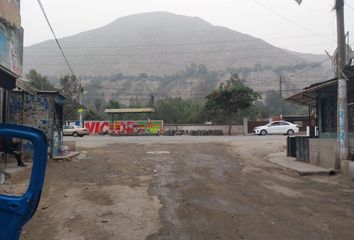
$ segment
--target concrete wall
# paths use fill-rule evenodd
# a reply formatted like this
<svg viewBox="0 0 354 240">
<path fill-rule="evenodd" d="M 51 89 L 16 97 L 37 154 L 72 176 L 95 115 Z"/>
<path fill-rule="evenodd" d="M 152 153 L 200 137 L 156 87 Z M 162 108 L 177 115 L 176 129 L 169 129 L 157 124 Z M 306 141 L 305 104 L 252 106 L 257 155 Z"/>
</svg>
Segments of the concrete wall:
<svg viewBox="0 0 354 240">
<path fill-rule="evenodd" d="M 228 134 L 229 126 L 227 125 L 182 125 L 169 125 L 169 124 L 164 126 L 164 131 L 173 130 L 179 131 L 180 130 L 189 131 L 194 130 L 222 130 L 225 136 L 226 135 Z M 243 135 L 244 131 L 244 129 L 243 125 L 233 125 L 232 128 L 231 134 L 234 135 Z"/>
<path fill-rule="evenodd" d="M 309 159 L 310 163 L 316 165 L 321 166 L 326 168 L 335 169 L 336 155 L 336 148 L 335 139 L 328 139 L 313 138 L 309 139 Z"/>
</svg>

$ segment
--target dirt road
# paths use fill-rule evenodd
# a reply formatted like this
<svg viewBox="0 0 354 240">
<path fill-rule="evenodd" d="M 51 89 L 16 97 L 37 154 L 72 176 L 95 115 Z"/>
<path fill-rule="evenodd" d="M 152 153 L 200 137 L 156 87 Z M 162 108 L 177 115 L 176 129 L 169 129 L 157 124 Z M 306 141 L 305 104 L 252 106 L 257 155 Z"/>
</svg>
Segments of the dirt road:
<svg viewBox="0 0 354 240">
<path fill-rule="evenodd" d="M 84 239 L 131 240 L 146 239 L 150 240 L 249 239 L 338 239 L 345 240 L 354 239 L 354 183 L 340 176 L 314 176 L 300 177 L 297 173 L 286 170 L 268 162 L 266 156 L 270 153 L 284 151 L 284 141 L 270 138 L 263 138 L 257 141 L 241 141 L 209 143 L 188 142 L 172 143 L 143 143 L 118 144 L 88 150 L 88 156 L 69 162 L 49 162 L 46 183 L 40 208 L 29 224 L 25 228 L 21 239 L 40 240 L 77 240 Z"/>
</svg>

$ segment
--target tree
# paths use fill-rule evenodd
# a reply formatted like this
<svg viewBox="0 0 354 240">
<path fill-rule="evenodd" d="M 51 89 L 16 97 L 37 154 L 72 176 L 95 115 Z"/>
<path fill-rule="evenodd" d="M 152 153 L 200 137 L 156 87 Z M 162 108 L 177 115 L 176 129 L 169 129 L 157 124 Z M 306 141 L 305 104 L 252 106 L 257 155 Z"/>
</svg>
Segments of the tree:
<svg viewBox="0 0 354 240">
<path fill-rule="evenodd" d="M 107 103 L 106 108 L 111 109 L 119 109 L 120 107 L 120 103 L 118 101 L 114 100 L 109 100 L 108 105 Z"/>
<path fill-rule="evenodd" d="M 154 106 L 155 112 L 151 115 L 155 119 L 160 119 L 167 123 L 172 124 L 189 124 L 202 123 L 205 119 L 203 114 L 203 110 L 204 104 L 199 102 L 190 100 L 185 100 L 181 98 L 166 98 L 168 99 L 158 100 Z"/>
<path fill-rule="evenodd" d="M 94 107 L 96 112 L 99 113 L 101 110 L 102 105 L 103 107 L 103 103 L 101 99 L 97 98 L 94 100 Z"/>
<path fill-rule="evenodd" d="M 43 76 L 33 69 L 31 69 L 27 75 L 26 73 L 26 78 L 31 81 L 30 82 L 31 86 L 32 86 L 39 90 L 55 90 L 55 88 L 48 80 L 47 76 Z"/>
<path fill-rule="evenodd" d="M 261 98 L 261 95 L 245 85 L 239 78 L 238 74 L 233 73 L 228 81 L 220 86 L 219 89 L 215 90 L 206 97 L 207 101 L 206 106 L 206 111 L 215 111 L 220 110 L 226 115 L 229 120 L 229 135 L 231 135 L 231 129 L 234 115 L 241 109 L 246 109 L 254 104 L 255 101 Z"/>
<path fill-rule="evenodd" d="M 294 103 L 285 102 L 283 98 L 278 91 L 270 91 L 265 94 L 265 106 L 268 111 L 269 115 L 272 116 L 283 114 L 285 115 L 292 114 L 296 115 L 299 114 L 307 114 L 307 108 L 303 106 L 292 104 Z M 283 105 L 283 113 L 282 110 L 282 103 Z"/>
<path fill-rule="evenodd" d="M 86 112 L 85 110 L 84 119 L 87 120 L 103 120 L 104 118 L 100 115 L 95 112 L 92 108 L 89 108 Z"/>
<path fill-rule="evenodd" d="M 61 88 L 60 90 L 62 94 L 66 97 L 66 101 L 64 105 L 64 119 L 67 120 L 76 120 L 78 117 L 78 110 L 80 106 L 79 101 L 79 96 L 81 93 L 82 89 L 80 89 L 80 84 L 78 80 L 75 75 L 65 75 L 67 76 L 60 77 L 60 84 Z"/>
<path fill-rule="evenodd" d="M 149 107 L 153 108 L 155 104 L 155 98 L 153 94 L 151 94 L 150 97 L 149 101 L 148 106 Z"/>
<path fill-rule="evenodd" d="M 80 90 L 79 82 L 75 75 L 68 75 L 60 77 L 60 79 L 61 93 L 67 98 L 74 99 L 78 99 L 81 89 Z"/>
</svg>

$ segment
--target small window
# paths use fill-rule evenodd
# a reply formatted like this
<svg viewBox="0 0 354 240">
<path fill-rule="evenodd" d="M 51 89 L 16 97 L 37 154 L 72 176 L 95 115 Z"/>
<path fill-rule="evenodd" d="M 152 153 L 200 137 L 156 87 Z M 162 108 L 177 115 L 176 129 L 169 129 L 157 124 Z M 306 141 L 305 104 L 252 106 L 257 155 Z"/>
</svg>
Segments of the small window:
<svg viewBox="0 0 354 240">
<path fill-rule="evenodd" d="M 273 126 L 280 126 L 282 124 L 279 122 L 274 122 L 270 125 Z"/>
<path fill-rule="evenodd" d="M 289 123 L 285 122 L 281 122 L 281 125 L 289 125 Z"/>
</svg>

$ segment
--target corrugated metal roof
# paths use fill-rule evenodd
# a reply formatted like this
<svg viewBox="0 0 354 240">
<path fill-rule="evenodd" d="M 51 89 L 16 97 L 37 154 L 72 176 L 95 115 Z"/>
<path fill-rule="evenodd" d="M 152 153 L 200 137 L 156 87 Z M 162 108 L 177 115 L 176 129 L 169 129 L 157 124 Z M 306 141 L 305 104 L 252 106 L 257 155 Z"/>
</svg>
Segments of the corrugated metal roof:
<svg viewBox="0 0 354 240">
<path fill-rule="evenodd" d="M 319 91 L 320 90 L 326 87 L 332 86 L 336 86 L 338 81 L 337 77 L 333 79 L 318 83 L 313 84 L 308 87 L 305 88 L 300 92 L 284 100 L 291 102 L 299 104 L 307 105 L 308 106 L 312 106 L 316 105 L 318 93 Z M 346 75 L 350 81 L 348 81 L 352 84 L 354 80 L 354 66 L 346 66 L 343 71 Z"/>
<path fill-rule="evenodd" d="M 337 85 L 338 80 L 336 78 L 324 82 L 313 84 L 308 87 L 305 88 L 300 92 L 284 100 L 287 101 L 292 102 L 298 104 L 306 105 L 308 106 L 312 106 L 316 105 L 318 93 L 318 89 L 319 90 L 326 87 L 331 86 Z"/>
</svg>

